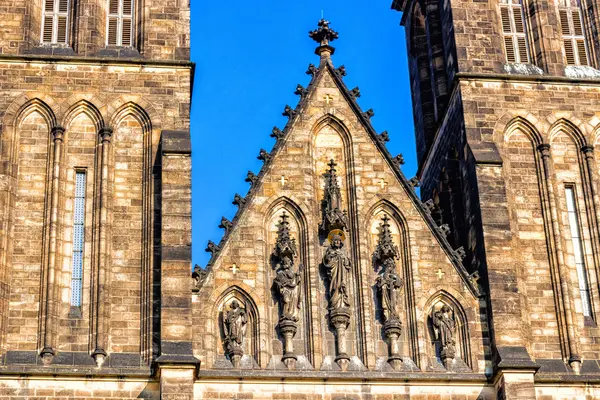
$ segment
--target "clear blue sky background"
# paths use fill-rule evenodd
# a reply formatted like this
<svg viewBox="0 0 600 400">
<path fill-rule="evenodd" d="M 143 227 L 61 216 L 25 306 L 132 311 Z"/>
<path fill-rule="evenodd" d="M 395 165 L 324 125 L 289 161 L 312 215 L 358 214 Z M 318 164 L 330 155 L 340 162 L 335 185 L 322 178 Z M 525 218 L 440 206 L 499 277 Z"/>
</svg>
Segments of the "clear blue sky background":
<svg viewBox="0 0 600 400">
<path fill-rule="evenodd" d="M 246 194 L 250 184 L 244 182 L 248 169 L 258 173 L 262 164 L 257 158 L 260 148 L 271 149 L 274 141 L 269 135 L 273 126 L 283 127 L 286 120 L 281 114 L 285 105 L 296 106 L 298 99 L 293 93 L 297 84 L 307 85 L 310 77 L 304 74 L 309 63 L 317 63 L 318 59 L 314 52 L 316 45 L 308 36 L 308 31 L 316 28 L 322 11 L 340 37 L 333 45 L 337 48 L 333 60 L 336 66 L 344 64 L 348 72 L 345 81 L 349 87 L 359 86 L 362 93 L 359 103 L 364 110 L 374 108 L 376 115 L 371 121 L 378 132 L 388 130 L 391 138 L 388 148 L 392 154 L 403 153 L 406 160 L 403 170 L 409 179 L 416 173 L 415 149 L 411 99 L 406 57 L 405 32 L 399 25 L 401 14 L 390 9 L 391 0 L 284 0 L 224 1 L 192 0 L 192 59 L 196 65 L 191 121 L 193 152 L 192 184 L 193 188 L 193 262 L 205 266 L 210 256 L 204 251 L 208 239 L 218 243 L 223 233 L 218 227 L 222 215 L 232 220 L 237 208 L 231 204 L 235 193 Z"/>
</svg>

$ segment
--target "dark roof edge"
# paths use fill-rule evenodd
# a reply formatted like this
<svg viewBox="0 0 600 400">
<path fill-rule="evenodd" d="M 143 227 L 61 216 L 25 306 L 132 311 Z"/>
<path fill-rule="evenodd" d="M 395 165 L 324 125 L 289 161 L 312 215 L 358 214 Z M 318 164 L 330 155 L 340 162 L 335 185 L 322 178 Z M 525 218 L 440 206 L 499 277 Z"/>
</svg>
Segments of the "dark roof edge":
<svg viewBox="0 0 600 400">
<path fill-rule="evenodd" d="M 0 62 L 4 61 L 11 62 L 35 62 L 64 63 L 69 64 L 73 63 L 82 64 L 121 65 L 138 65 L 145 66 L 145 65 L 157 67 L 194 68 L 194 63 L 190 61 L 164 60 L 153 60 L 133 57 L 129 58 L 121 57 L 103 57 L 81 56 L 45 55 L 34 55 L 32 54 L 24 55 L 0 54 Z"/>
</svg>

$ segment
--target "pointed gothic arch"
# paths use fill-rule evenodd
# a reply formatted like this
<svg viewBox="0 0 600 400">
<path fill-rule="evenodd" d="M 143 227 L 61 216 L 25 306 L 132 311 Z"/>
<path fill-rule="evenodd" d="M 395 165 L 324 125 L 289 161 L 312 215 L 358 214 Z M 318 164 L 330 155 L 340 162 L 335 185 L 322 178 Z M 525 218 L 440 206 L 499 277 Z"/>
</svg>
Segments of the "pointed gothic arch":
<svg viewBox="0 0 600 400">
<path fill-rule="evenodd" d="M 418 343 L 418 335 L 416 309 L 414 293 L 414 280 L 411 256 L 411 248 L 409 230 L 409 226 L 403 213 L 390 199 L 379 199 L 369 207 L 364 222 L 363 230 L 368 236 L 372 236 L 372 232 L 374 225 L 379 226 L 380 220 L 379 215 L 384 214 L 388 216 L 397 229 L 399 256 L 399 265 L 397 270 L 403 279 L 404 282 L 402 290 L 404 295 L 400 296 L 404 299 L 403 310 L 406 320 L 401 322 L 405 325 L 403 336 L 407 339 L 403 341 L 407 347 L 408 355 L 418 366 L 420 362 Z M 368 237 L 366 243 L 370 244 L 368 247 L 372 253 L 377 245 L 372 238 Z M 372 279 L 367 283 L 371 286 L 374 286 L 375 269 L 370 268 Z M 373 304 L 379 304 L 379 301 L 375 296 Z M 377 310 L 372 314 L 377 318 Z M 373 289 L 373 295 L 377 296 L 376 291 Z M 379 339 L 384 340 L 384 337 L 380 335 Z"/>
<path fill-rule="evenodd" d="M 265 230 L 265 243 L 267 247 L 265 251 L 265 274 L 267 285 L 271 284 L 276 274 L 271 257 L 274 249 L 274 240 L 272 229 L 273 222 L 277 223 L 283 211 L 287 211 L 297 229 L 296 235 L 297 255 L 295 268 L 302 273 L 301 280 L 302 306 L 298 332 L 303 334 L 296 334 L 296 341 L 302 340 L 304 345 L 303 351 L 310 363 L 314 363 L 314 333 L 311 290 L 314 285 L 312 272 L 315 266 L 311 266 L 310 241 L 310 230 L 307 221 L 307 215 L 302 209 L 297 202 L 286 196 L 281 196 L 269 202 L 267 210 L 264 214 L 263 226 Z M 274 316 L 275 312 L 271 312 L 272 331 L 275 331 L 277 320 Z M 266 304 L 270 304 L 275 299 L 268 299 Z"/>
<path fill-rule="evenodd" d="M 425 331 L 429 340 L 427 340 L 426 351 L 430 362 L 437 358 L 439 361 L 440 350 L 440 346 L 435 336 L 433 322 L 433 312 L 438 311 L 441 305 L 446 305 L 452 310 L 456 326 L 455 331 L 456 353 L 455 359 L 459 358 L 463 362 L 472 370 L 476 369 L 473 363 L 474 358 L 472 353 L 469 326 L 471 322 L 467 316 L 467 312 L 461 303 L 457 299 L 457 297 L 452 294 L 448 290 L 440 289 L 428 298 L 423 309 Z"/>
<path fill-rule="evenodd" d="M 246 335 L 244 343 L 244 354 L 252 356 L 255 362 L 261 365 L 261 351 L 259 346 L 261 342 L 259 313 L 257 304 L 251 295 L 239 285 L 233 285 L 228 287 L 220 293 L 213 303 L 211 314 L 212 319 L 217 324 L 215 332 L 219 332 L 220 342 L 219 349 L 214 351 L 219 354 L 224 354 L 223 341 L 224 336 L 223 325 L 224 318 L 227 311 L 226 307 L 230 305 L 233 300 L 237 300 L 245 308 L 248 318 Z"/>
<path fill-rule="evenodd" d="M 97 132 L 101 129 L 105 127 L 104 117 L 102 115 L 100 111 L 94 104 L 87 100 L 83 99 L 77 101 L 68 108 L 65 113 L 62 121 L 62 126 L 68 129 L 69 126 L 74 119 L 83 113 L 93 122 Z"/>
</svg>

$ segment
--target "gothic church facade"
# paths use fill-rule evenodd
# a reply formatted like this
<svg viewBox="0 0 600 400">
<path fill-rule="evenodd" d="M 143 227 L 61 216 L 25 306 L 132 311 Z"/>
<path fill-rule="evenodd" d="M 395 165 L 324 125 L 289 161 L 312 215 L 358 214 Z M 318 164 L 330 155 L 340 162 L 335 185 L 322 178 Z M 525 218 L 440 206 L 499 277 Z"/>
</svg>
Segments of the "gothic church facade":
<svg viewBox="0 0 600 400">
<path fill-rule="evenodd" d="M 407 179 L 402 172 L 403 158 L 387 151 L 388 132 L 376 132 L 369 121 L 375 114 L 358 106 L 359 89 L 345 86 L 346 67 L 334 65 L 334 42 L 339 36 L 324 19 L 309 36 L 318 43 L 316 62 L 308 66 L 309 85 L 297 85 L 298 105 L 284 107 L 287 126 L 273 129 L 274 149 L 260 149 L 261 172 L 247 172 L 248 194 L 232 196 L 239 210 L 233 219 L 222 218 L 223 238 L 206 246 L 212 257 L 206 268 L 191 268 L 191 207 L 189 113 L 193 66 L 189 61 L 189 4 L 188 0 L 11 0 L 0 8 L 0 240 L 0 396 L 4 398 L 66 398 L 395 400 L 400 399 L 600 399 L 600 361 L 597 324 L 600 234 L 595 149 L 598 126 L 598 3 L 539 1 L 530 2 L 394 1 L 407 34 L 419 164 L 418 177 Z"/>
</svg>

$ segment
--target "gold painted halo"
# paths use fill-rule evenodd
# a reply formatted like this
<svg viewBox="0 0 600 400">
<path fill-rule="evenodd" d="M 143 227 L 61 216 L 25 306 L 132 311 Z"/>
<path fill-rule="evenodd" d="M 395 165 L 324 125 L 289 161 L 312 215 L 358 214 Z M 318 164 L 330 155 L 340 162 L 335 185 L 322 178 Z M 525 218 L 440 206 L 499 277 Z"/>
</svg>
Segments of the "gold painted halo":
<svg viewBox="0 0 600 400">
<path fill-rule="evenodd" d="M 344 231 L 339 229 L 334 229 L 329 233 L 328 238 L 329 242 L 333 242 L 332 241 L 334 235 L 338 235 L 341 237 L 342 241 L 344 241 L 346 240 L 346 236 Z"/>
</svg>

